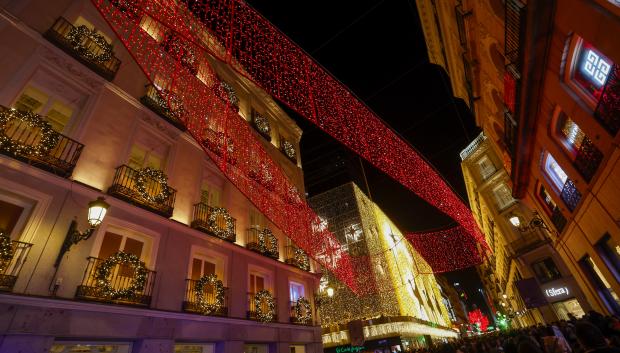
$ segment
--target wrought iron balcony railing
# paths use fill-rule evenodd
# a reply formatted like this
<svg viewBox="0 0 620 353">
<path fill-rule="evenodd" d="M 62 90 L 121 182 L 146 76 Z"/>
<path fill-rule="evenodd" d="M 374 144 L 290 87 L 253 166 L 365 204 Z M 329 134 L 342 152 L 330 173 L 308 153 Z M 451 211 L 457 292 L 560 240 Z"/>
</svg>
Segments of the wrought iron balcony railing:
<svg viewBox="0 0 620 353">
<path fill-rule="evenodd" d="M 198 66 L 196 50 L 190 42 L 180 37 L 175 33 L 171 31 L 165 35 L 164 39 L 160 44 L 164 49 L 169 54 L 193 75 L 198 74 Z"/>
<path fill-rule="evenodd" d="M 567 222 L 566 218 L 564 216 L 560 210 L 561 209 L 557 206 L 556 205 L 552 211 L 551 217 L 551 221 L 554 225 L 558 233 L 562 233 Z"/>
<path fill-rule="evenodd" d="M 121 61 L 112 54 L 110 44 L 106 43 L 102 36 L 95 37 L 89 33 L 83 33 L 84 27 L 76 27 L 64 18 L 60 16 L 51 28 L 45 32 L 44 37 L 83 64 L 91 69 L 104 78 L 109 81 L 113 80 L 120 66 Z"/>
<path fill-rule="evenodd" d="M 111 195 L 168 218 L 172 216 L 176 194 L 176 190 L 166 185 L 159 180 L 143 175 L 138 171 L 126 165 L 122 165 L 117 168 L 112 184 L 107 192 Z"/>
<path fill-rule="evenodd" d="M 504 55 L 509 63 L 515 66 L 516 70 L 519 74 L 521 69 L 522 51 L 525 31 L 526 11 L 526 5 L 520 0 L 505 0 L 505 46 Z"/>
<path fill-rule="evenodd" d="M 261 229 L 257 227 L 251 227 L 247 230 L 246 243 L 246 247 L 249 249 L 275 259 L 279 259 L 279 255 L 277 238 L 275 237 L 269 228 L 265 228 Z"/>
<path fill-rule="evenodd" d="M 236 239 L 236 219 L 230 216 L 225 208 L 215 208 L 202 203 L 198 203 L 194 205 L 191 227 L 224 240 L 235 243 Z"/>
<path fill-rule="evenodd" d="M 568 178 L 561 191 L 560 197 L 571 212 L 575 210 L 577 206 L 581 199 L 582 195 L 575 185 L 573 181 Z"/>
<path fill-rule="evenodd" d="M 175 93 L 162 89 L 160 93 L 152 84 L 145 85 L 146 89 L 145 95 L 140 98 L 141 102 L 150 109 L 164 119 L 182 131 L 187 129 L 183 121 L 183 115 L 186 113 L 182 102 Z"/>
<path fill-rule="evenodd" d="M 598 102 L 595 111 L 594 116 L 611 135 L 615 136 L 620 129 L 620 66 L 615 64 L 608 75 L 604 89 Z"/>
<path fill-rule="evenodd" d="M 603 158 L 603 154 L 592 142 L 589 138 L 585 137 L 584 138 L 577 152 L 576 158 L 573 163 L 576 169 L 586 181 L 590 182 L 592 178 L 596 172 Z"/>
<path fill-rule="evenodd" d="M 517 124 L 512 115 L 508 110 L 504 110 L 504 142 L 508 151 L 514 160 L 518 126 L 517 128 Z"/>
<path fill-rule="evenodd" d="M 0 143 L 0 153 L 7 155 L 25 162 L 44 170 L 46 170 L 63 177 L 69 177 L 75 167 L 84 146 L 84 145 L 66 136 L 56 132 L 52 132 L 56 135 L 54 146 L 45 150 L 41 153 L 30 153 L 27 148 L 8 148 L 8 145 Z M 0 138 L 6 139 L 13 144 L 34 148 L 42 142 L 42 134 L 41 129 L 33 126 L 24 120 L 16 119 L 8 119 L 5 124 L 0 123 Z M 12 109 L 0 105 L 0 114 L 6 114 Z M 15 111 L 18 114 L 29 114 L 29 112 Z"/>
<path fill-rule="evenodd" d="M 308 256 L 305 252 L 296 246 L 292 245 L 285 246 L 285 263 L 289 264 L 299 268 L 305 271 L 310 271 L 310 264 Z"/>
<path fill-rule="evenodd" d="M 253 320 L 260 320 L 259 315 L 258 317 L 256 302 L 255 297 L 255 293 L 248 293 L 247 295 L 248 301 L 248 305 L 247 318 Z M 262 313 L 267 313 L 271 310 L 273 310 L 272 315 L 272 319 L 268 322 L 277 322 L 278 320 L 277 311 L 278 313 L 277 306 L 277 301 L 275 297 L 273 299 L 274 305 L 271 309 L 264 300 L 261 304 L 260 307 Z"/>
<path fill-rule="evenodd" d="M 98 279 L 98 270 L 104 260 L 93 257 L 89 257 L 87 266 L 85 270 L 82 282 L 77 288 L 76 293 L 76 298 L 93 301 L 97 301 L 140 306 L 149 306 L 151 302 L 151 297 L 156 275 L 156 271 L 146 269 L 146 276 L 143 288 L 140 290 L 136 290 L 132 295 L 124 295 L 117 298 L 111 298 L 102 288 Z M 130 287 L 135 280 L 132 267 L 124 265 L 117 265 L 110 271 L 110 275 L 107 279 L 114 290 L 121 291 Z"/>
<path fill-rule="evenodd" d="M 196 289 L 197 280 L 187 279 L 186 284 L 185 298 L 183 304 L 183 310 L 187 312 L 198 313 L 211 316 L 220 316 L 224 317 L 228 316 L 228 288 L 224 288 L 224 301 L 218 305 L 216 305 L 217 301 L 217 297 L 213 286 L 205 285 L 203 302 L 213 307 L 214 310 L 205 313 L 200 307 L 199 301 Z"/>
<path fill-rule="evenodd" d="M 294 163 L 298 162 L 297 161 L 297 153 L 293 144 L 287 140 L 281 137 L 280 142 L 280 149 L 284 155 Z"/>
<path fill-rule="evenodd" d="M 0 258 L 0 291 L 12 291 L 22 268 L 27 259 L 30 250 L 33 244 L 17 241 L 11 241 L 11 249 L 10 258 L 4 259 Z"/>
</svg>

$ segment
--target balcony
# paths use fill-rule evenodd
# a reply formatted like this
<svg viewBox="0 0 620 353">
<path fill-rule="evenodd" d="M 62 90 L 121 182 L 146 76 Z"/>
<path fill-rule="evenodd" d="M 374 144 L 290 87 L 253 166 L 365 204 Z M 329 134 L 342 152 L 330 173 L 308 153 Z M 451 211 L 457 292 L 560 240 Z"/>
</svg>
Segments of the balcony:
<svg viewBox="0 0 620 353">
<path fill-rule="evenodd" d="M 536 231 L 531 231 L 523 234 L 520 238 L 510 243 L 511 248 L 516 257 L 517 257 L 535 249 L 545 244 L 549 243 L 549 240 L 544 237 L 540 232 Z"/>
<path fill-rule="evenodd" d="M 104 260 L 93 257 L 88 257 L 88 263 L 83 278 L 82 283 L 77 287 L 76 298 L 86 300 L 138 306 L 150 306 L 152 291 L 156 276 L 156 272 L 147 269 L 145 282 L 143 288 L 135 291 L 135 293 L 122 295 L 113 297 L 105 293 L 97 277 L 100 267 Z M 116 265 L 111 270 L 107 279 L 114 290 L 119 291 L 129 288 L 134 282 L 134 274 L 132 268 L 127 265 Z"/>
<path fill-rule="evenodd" d="M 595 110 L 594 116 L 609 133 L 614 137 L 620 129 L 620 66 L 616 64 L 612 66 L 612 68 L 607 78 L 605 86 Z"/>
<path fill-rule="evenodd" d="M 104 78 L 109 81 L 113 80 L 120 66 L 120 60 L 114 56 L 111 45 L 99 34 L 90 30 L 84 26 L 76 27 L 64 18 L 60 17 L 56 21 L 52 27 L 44 33 L 44 37 L 74 58 Z"/>
<path fill-rule="evenodd" d="M 194 76 L 198 73 L 198 67 L 196 51 L 192 45 L 185 39 L 172 32 L 166 34 L 165 38 L 160 44 L 163 48 L 169 54 L 184 67 Z"/>
<path fill-rule="evenodd" d="M 525 36 L 526 6 L 521 0 L 505 0 L 505 46 L 504 55 L 510 66 L 513 65 L 517 73 L 520 73 L 523 53 L 522 52 L 524 37 Z"/>
<path fill-rule="evenodd" d="M 256 297 L 255 293 L 248 293 L 247 295 L 248 301 L 248 305 L 247 318 L 252 320 L 268 322 L 278 322 L 277 313 L 277 302 L 276 298 L 272 298 L 273 300 L 273 307 L 271 313 L 271 320 L 261 320 L 257 312 Z M 270 311 L 269 305 L 264 300 L 260 304 L 260 309 L 262 313 L 269 313 Z"/>
<path fill-rule="evenodd" d="M 296 309 L 297 302 L 293 301 L 290 301 L 290 322 L 294 324 L 312 326 L 313 324 L 313 317 L 312 310 L 313 309 L 309 308 L 307 313 L 304 313 L 302 308 L 302 312 L 298 313 Z M 302 314 L 300 315 L 297 314 Z"/>
<path fill-rule="evenodd" d="M 252 125 L 256 131 L 268 141 L 271 141 L 271 128 L 270 124 L 269 119 L 256 111 L 252 110 L 251 114 L 252 120 Z"/>
<path fill-rule="evenodd" d="M 507 150 L 510 154 L 512 159 L 514 159 L 516 143 L 518 127 L 516 122 L 513 117 L 511 113 L 506 109 L 504 112 L 504 141 Z"/>
<path fill-rule="evenodd" d="M 228 288 L 224 287 L 224 300 L 220 305 L 216 305 L 217 301 L 217 297 L 213 286 L 206 285 L 204 289 L 204 296 L 203 301 L 210 310 L 204 311 L 199 304 L 199 301 L 196 289 L 197 280 L 187 279 L 186 282 L 186 287 L 185 298 L 183 304 L 183 310 L 187 312 L 196 313 L 211 316 L 219 316 L 224 317 L 228 316 Z"/>
<path fill-rule="evenodd" d="M 246 243 L 246 247 L 251 250 L 272 258 L 277 260 L 279 258 L 278 243 L 277 239 L 273 234 L 269 228 L 265 228 L 261 229 L 257 227 L 252 227 L 247 230 Z"/>
<path fill-rule="evenodd" d="M 575 210 L 582 196 L 578 189 L 576 187 L 573 181 L 568 178 L 561 191 L 560 197 L 571 212 Z"/>
<path fill-rule="evenodd" d="M 280 149 L 283 154 L 290 160 L 294 163 L 298 162 L 297 161 L 297 154 L 295 148 L 293 144 L 287 140 L 283 138 L 281 138 L 280 143 Z"/>
<path fill-rule="evenodd" d="M 46 123 L 44 119 L 38 115 L 5 107 L 0 105 L 0 116 L 7 116 L 5 123 L 0 118 L 0 138 L 6 139 L 10 142 L 0 144 L 0 153 L 4 154 L 39 168 L 66 178 L 70 176 L 78 160 L 84 145 L 51 129 L 50 125 Z"/>
<path fill-rule="evenodd" d="M 233 243 L 236 241 L 236 220 L 228 214 L 228 212 L 225 208 L 213 207 L 207 205 L 203 203 L 198 203 L 194 205 L 193 218 L 191 225 L 192 228 L 199 230 L 208 234 Z"/>
<path fill-rule="evenodd" d="M 592 178 L 596 172 L 603 158 L 603 154 L 592 142 L 589 138 L 585 137 L 584 138 L 578 150 L 574 163 L 575 168 L 587 182 L 590 182 Z"/>
<path fill-rule="evenodd" d="M 485 137 L 484 132 L 482 132 L 463 150 L 460 153 L 460 157 L 463 162 L 467 157 L 468 157 L 475 151 L 476 151 L 481 144 L 486 140 L 486 135 Z"/>
<path fill-rule="evenodd" d="M 306 253 L 302 250 L 296 246 L 292 245 L 285 246 L 285 263 L 289 264 L 299 268 L 305 271 L 310 271 L 310 266 L 309 259 Z"/>
<path fill-rule="evenodd" d="M 566 218 L 563 215 L 559 208 L 560 207 L 555 206 L 552 212 L 551 217 L 551 221 L 554 225 L 558 233 L 562 233 L 567 222 Z"/>
<path fill-rule="evenodd" d="M 177 128 L 182 131 L 186 131 L 186 127 L 183 122 L 183 115 L 186 113 L 182 102 L 177 95 L 170 91 L 163 89 L 159 91 L 151 84 L 146 85 L 146 94 L 140 98 L 140 101 L 151 110 L 168 122 Z"/>
<path fill-rule="evenodd" d="M 215 131 L 209 128 L 205 128 L 203 135 L 203 146 L 210 150 L 219 157 L 226 159 L 226 163 L 228 163 L 232 165 L 236 165 L 236 158 L 234 155 L 234 143 L 231 137 L 226 138 L 224 133 Z M 225 141 L 227 142 L 226 147 L 226 155 L 224 158 L 224 145 Z"/>
<path fill-rule="evenodd" d="M 149 176 L 143 171 L 137 171 L 126 165 L 120 165 L 116 170 L 112 185 L 107 192 L 111 195 L 145 209 L 168 218 L 172 216 L 176 192 L 176 190 L 167 186 L 167 182 Z"/>
<path fill-rule="evenodd" d="M 0 291 L 12 291 L 22 268 L 27 259 L 30 250 L 33 244 L 17 241 L 11 241 L 6 237 L 7 241 L 10 241 L 11 250 L 9 256 L 5 258 L 0 257 Z M 2 242 L 1 238 L 0 242 Z"/>
</svg>

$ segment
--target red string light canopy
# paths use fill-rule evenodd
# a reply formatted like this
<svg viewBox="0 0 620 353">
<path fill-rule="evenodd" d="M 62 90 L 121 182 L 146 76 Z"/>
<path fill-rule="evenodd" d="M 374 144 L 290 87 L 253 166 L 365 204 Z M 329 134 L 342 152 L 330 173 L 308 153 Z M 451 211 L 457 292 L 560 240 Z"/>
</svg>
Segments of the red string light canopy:
<svg viewBox="0 0 620 353">
<path fill-rule="evenodd" d="M 170 0 L 91 0 L 168 105 L 177 108 L 178 117 L 223 173 L 257 208 L 301 248 L 355 291 L 353 261 L 341 248 L 335 237 L 301 198 L 295 188 L 265 150 L 235 106 L 209 63 L 214 58 L 226 63 L 237 72 L 315 124 L 375 166 L 453 219 L 459 225 L 444 236 L 413 234 L 408 238 L 436 272 L 459 269 L 481 263 L 480 253 L 462 245 L 478 244 L 481 249 L 489 249 L 468 208 L 437 173 L 415 150 L 388 127 L 344 86 L 257 12 L 242 1 L 228 0 L 175 1 Z M 432 248 L 451 250 L 436 255 Z"/>
</svg>

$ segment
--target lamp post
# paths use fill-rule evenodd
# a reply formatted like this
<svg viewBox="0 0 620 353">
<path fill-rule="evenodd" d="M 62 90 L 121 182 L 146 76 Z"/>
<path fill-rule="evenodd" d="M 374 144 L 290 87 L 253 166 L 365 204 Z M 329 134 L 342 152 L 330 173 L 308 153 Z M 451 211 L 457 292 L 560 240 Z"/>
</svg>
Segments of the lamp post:
<svg viewBox="0 0 620 353">
<path fill-rule="evenodd" d="M 88 204 L 88 215 L 87 219 L 89 224 L 89 228 L 83 232 L 80 232 L 77 228 L 77 224 L 76 220 L 72 220 L 57 258 L 53 266 L 58 267 L 65 253 L 70 250 L 71 247 L 83 240 L 86 240 L 90 238 L 94 232 L 102 222 L 106 214 L 109 207 L 109 204 L 105 202 L 104 197 L 98 197 L 96 200 L 92 201 Z"/>
<path fill-rule="evenodd" d="M 532 219 L 526 224 L 521 223 L 521 217 L 513 214 L 509 219 L 509 221 L 514 227 L 518 229 L 519 232 L 523 233 L 537 229 L 535 228 L 544 229 L 550 232 L 549 228 L 544 221 L 536 211 L 534 211 Z"/>
</svg>

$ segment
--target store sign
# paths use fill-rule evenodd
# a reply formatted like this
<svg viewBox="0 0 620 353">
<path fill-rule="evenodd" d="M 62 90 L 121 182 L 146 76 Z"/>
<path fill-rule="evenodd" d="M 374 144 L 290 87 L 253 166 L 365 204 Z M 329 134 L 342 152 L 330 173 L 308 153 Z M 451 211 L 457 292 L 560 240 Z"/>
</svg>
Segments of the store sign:
<svg viewBox="0 0 620 353">
<path fill-rule="evenodd" d="M 569 288 L 567 287 L 562 287 L 558 288 L 552 287 L 545 290 L 545 295 L 548 297 L 552 298 L 562 296 L 562 297 L 570 295 L 569 294 Z"/>
<path fill-rule="evenodd" d="M 363 351 L 366 348 L 363 346 L 347 346 L 343 347 L 337 347 L 336 349 L 336 353 L 355 353 Z"/>
</svg>

